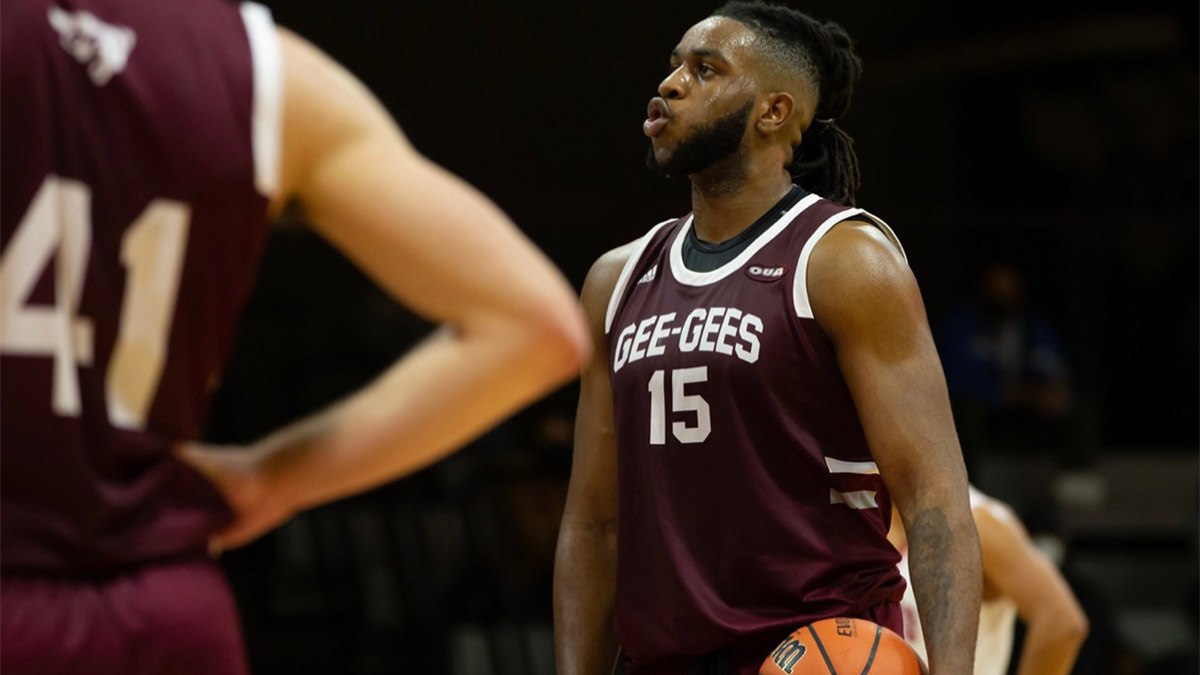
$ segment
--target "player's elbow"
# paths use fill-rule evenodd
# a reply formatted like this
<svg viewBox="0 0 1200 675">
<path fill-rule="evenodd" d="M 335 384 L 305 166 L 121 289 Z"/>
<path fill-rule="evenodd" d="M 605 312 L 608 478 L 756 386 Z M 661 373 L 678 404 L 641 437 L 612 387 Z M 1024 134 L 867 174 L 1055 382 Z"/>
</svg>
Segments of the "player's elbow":
<svg viewBox="0 0 1200 675">
<path fill-rule="evenodd" d="M 1035 623 L 1031 622 L 1030 631 L 1040 633 L 1045 641 L 1074 649 L 1078 649 L 1085 640 L 1089 632 L 1090 627 L 1087 617 L 1078 604 L 1072 601 L 1056 607 L 1052 611 L 1043 613 Z"/>
<path fill-rule="evenodd" d="M 569 509 L 561 521 L 557 546 L 557 556 L 569 558 L 574 557 L 586 557 L 592 560 L 598 556 L 615 559 L 617 540 L 617 522 L 615 514 L 610 518 L 589 514 L 571 513 Z"/>
<path fill-rule="evenodd" d="M 1080 613 L 1062 617 L 1054 628 L 1050 638 L 1060 649 L 1076 652 L 1081 648 L 1089 632 L 1089 625 L 1085 615 Z"/>
<path fill-rule="evenodd" d="M 617 532 L 618 522 L 615 509 L 609 508 L 602 508 L 593 504 L 573 505 L 569 503 L 564 512 L 560 528 L 561 532 L 594 539 L 615 539 Z"/>
<path fill-rule="evenodd" d="M 545 376 L 557 384 L 576 378 L 591 356 L 592 346 L 586 322 L 581 310 L 573 299 L 531 307 L 527 315 L 523 318 L 525 342 L 525 348 L 540 365 Z"/>
<path fill-rule="evenodd" d="M 1077 604 L 1072 603 L 1072 607 L 1064 613 L 1061 623 L 1060 633 L 1064 642 L 1069 643 L 1076 648 L 1082 645 L 1090 631 L 1090 625 L 1086 615 Z"/>
<path fill-rule="evenodd" d="M 1072 642 L 1077 646 L 1082 644 L 1089 632 L 1090 628 L 1087 616 L 1072 593 L 1068 589 L 1058 606 L 1056 622 L 1059 626 L 1059 632 L 1064 641 Z"/>
</svg>

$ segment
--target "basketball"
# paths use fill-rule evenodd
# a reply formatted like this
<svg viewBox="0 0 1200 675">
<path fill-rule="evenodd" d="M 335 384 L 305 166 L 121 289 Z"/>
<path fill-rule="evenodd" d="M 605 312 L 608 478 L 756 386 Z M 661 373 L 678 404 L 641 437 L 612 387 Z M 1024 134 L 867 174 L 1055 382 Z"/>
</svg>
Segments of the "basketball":
<svg viewBox="0 0 1200 675">
<path fill-rule="evenodd" d="M 924 665 L 902 637 L 890 630 L 867 620 L 848 618 L 832 618 L 815 622 L 791 633 L 766 659 L 760 669 L 760 675 L 924 675 L 927 671 Z"/>
</svg>

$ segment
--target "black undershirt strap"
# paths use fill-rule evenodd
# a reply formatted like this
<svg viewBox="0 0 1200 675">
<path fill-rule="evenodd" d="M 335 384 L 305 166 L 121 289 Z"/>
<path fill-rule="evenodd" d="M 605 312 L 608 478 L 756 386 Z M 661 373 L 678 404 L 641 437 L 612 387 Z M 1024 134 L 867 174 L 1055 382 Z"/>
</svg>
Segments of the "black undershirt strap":
<svg viewBox="0 0 1200 675">
<path fill-rule="evenodd" d="M 754 223 L 737 235 L 721 243 L 712 243 L 701 240 L 696 236 L 694 227 L 689 230 L 682 245 L 682 256 L 685 267 L 694 272 L 710 272 L 734 259 L 784 214 L 809 193 L 794 184 L 792 189 L 778 202 Z"/>
</svg>

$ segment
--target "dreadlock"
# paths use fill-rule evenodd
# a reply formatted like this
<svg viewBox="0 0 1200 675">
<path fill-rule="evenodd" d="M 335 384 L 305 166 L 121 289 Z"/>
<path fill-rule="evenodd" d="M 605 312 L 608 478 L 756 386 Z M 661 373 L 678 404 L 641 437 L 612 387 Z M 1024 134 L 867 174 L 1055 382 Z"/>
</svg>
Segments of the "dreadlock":
<svg viewBox="0 0 1200 675">
<path fill-rule="evenodd" d="M 792 163 L 788 168 L 794 180 L 805 189 L 837 202 L 852 205 L 856 202 L 854 194 L 860 183 L 860 170 L 852 139 L 836 122 L 849 110 L 853 91 L 862 70 L 861 59 L 854 53 L 852 40 L 841 26 L 833 22 L 822 23 L 797 10 L 756 0 L 731 0 L 712 14 L 735 20 L 751 29 L 763 43 L 770 57 L 810 81 L 817 96 L 816 114 L 800 146 L 794 150 Z"/>
</svg>

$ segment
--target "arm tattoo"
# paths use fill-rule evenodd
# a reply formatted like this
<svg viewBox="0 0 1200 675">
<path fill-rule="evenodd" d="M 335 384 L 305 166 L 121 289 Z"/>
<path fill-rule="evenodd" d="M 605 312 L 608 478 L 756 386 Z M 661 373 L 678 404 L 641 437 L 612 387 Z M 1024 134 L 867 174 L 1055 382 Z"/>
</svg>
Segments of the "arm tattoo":
<svg viewBox="0 0 1200 675">
<path fill-rule="evenodd" d="M 956 578 L 951 559 L 951 550 L 954 537 L 949 522 L 941 508 L 931 507 L 918 512 L 909 528 L 910 554 L 910 574 L 913 581 L 913 589 L 918 606 L 923 610 L 923 622 L 929 629 L 940 625 L 950 609 L 950 594 L 956 583 Z"/>
</svg>

